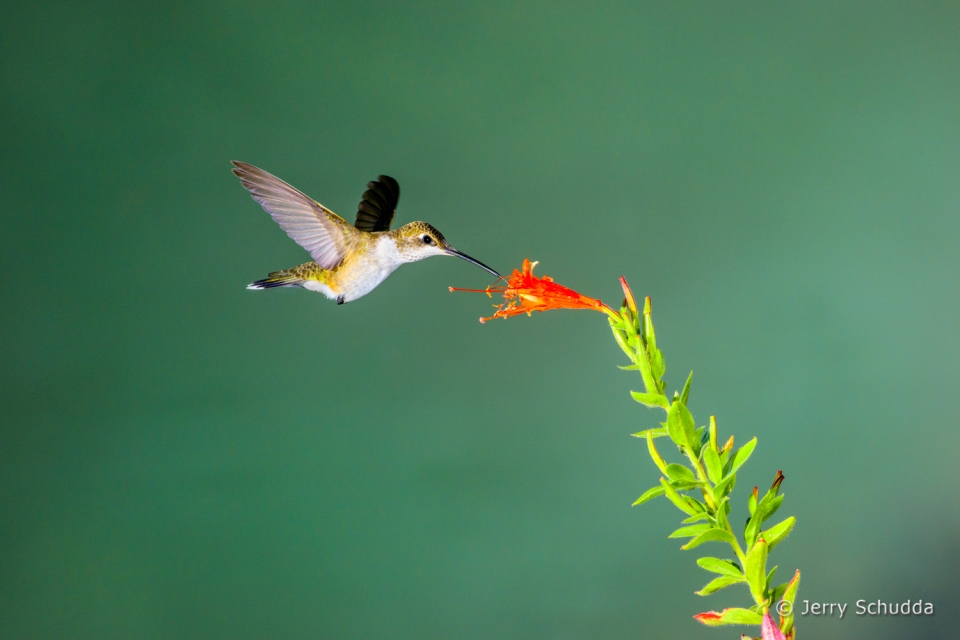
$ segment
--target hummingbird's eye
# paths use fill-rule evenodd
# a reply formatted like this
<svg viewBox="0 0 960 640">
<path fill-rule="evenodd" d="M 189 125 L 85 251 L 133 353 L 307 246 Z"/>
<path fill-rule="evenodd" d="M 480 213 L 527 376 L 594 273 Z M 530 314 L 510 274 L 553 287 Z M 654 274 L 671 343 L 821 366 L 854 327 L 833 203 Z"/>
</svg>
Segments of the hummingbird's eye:
<svg viewBox="0 0 960 640">
<path fill-rule="evenodd" d="M 433 244 L 433 240 L 431 236 L 425 234 L 425 235 L 421 236 L 421 239 L 424 244 L 429 245 Z"/>
</svg>

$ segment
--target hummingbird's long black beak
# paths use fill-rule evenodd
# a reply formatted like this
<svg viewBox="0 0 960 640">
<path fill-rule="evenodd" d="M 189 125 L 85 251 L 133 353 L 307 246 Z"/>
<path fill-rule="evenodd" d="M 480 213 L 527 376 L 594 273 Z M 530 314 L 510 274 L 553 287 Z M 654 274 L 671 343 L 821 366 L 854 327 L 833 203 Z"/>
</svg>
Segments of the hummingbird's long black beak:
<svg viewBox="0 0 960 640">
<path fill-rule="evenodd" d="M 455 249 L 453 247 L 447 246 L 445 250 L 450 255 L 456 256 L 465 260 L 485 270 L 498 278 L 502 277 L 499 273 L 486 265 Z"/>
</svg>

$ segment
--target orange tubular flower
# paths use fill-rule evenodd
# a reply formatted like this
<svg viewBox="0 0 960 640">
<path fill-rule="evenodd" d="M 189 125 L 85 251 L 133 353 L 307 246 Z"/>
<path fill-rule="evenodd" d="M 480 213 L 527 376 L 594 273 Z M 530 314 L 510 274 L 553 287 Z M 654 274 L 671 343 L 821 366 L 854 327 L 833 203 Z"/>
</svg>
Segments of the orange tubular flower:
<svg viewBox="0 0 960 640">
<path fill-rule="evenodd" d="M 514 270 L 512 275 L 500 280 L 506 280 L 506 286 L 490 286 L 483 290 L 473 289 L 465 289 L 450 287 L 450 291 L 461 291 L 484 292 L 490 296 L 494 293 L 502 293 L 505 300 L 498 308 L 494 315 L 488 318 L 480 318 L 481 322 L 496 318 L 505 318 L 522 313 L 530 314 L 534 311 L 544 311 L 552 309 L 593 309 L 618 318 L 617 314 L 599 300 L 588 297 L 556 283 L 549 276 L 537 277 L 533 275 L 533 269 L 538 263 L 524 259 L 522 271 Z"/>
</svg>

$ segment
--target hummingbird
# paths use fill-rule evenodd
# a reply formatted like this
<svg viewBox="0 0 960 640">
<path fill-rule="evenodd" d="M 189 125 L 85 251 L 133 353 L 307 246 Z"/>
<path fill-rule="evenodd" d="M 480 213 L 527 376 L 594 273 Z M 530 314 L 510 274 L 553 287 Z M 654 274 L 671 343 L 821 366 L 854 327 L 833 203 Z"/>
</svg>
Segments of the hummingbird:
<svg viewBox="0 0 960 640">
<path fill-rule="evenodd" d="M 255 290 L 279 287 L 300 287 L 323 294 L 341 304 L 355 300 L 371 292 L 402 264 L 442 255 L 459 257 L 478 266 L 500 279 L 499 273 L 451 246 L 437 229 L 425 222 L 412 222 L 390 231 L 401 192 L 397 180 L 381 174 L 376 181 L 369 182 L 360 202 L 355 223 L 351 225 L 343 218 L 290 185 L 267 172 L 247 163 L 232 161 L 234 174 L 240 179 L 241 183 L 290 237 L 309 253 L 314 260 L 289 269 L 270 273 L 268 277 L 249 284 L 246 288 Z"/>
</svg>

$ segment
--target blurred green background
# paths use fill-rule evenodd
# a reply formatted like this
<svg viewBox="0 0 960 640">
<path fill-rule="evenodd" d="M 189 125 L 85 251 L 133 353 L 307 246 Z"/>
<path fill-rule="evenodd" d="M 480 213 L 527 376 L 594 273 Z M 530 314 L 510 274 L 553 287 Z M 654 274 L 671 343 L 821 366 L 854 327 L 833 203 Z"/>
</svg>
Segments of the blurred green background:
<svg viewBox="0 0 960 640">
<path fill-rule="evenodd" d="M 369 296 L 341 307 L 306 290 L 246 291 L 246 283 L 308 258 L 248 196 L 228 169 L 235 158 L 266 168 L 352 220 L 365 183 L 383 172 L 398 178 L 403 190 L 397 221 L 431 221 L 460 249 L 506 273 L 528 256 L 561 283 L 616 304 L 622 274 L 640 295 L 651 295 L 671 389 L 695 369 L 691 406 L 700 424 L 715 413 L 722 432 L 761 442 L 735 493 L 741 518 L 749 485 L 767 486 L 778 468 L 786 473 L 784 513 L 799 517 L 796 532 L 772 556 L 783 576 L 802 568 L 801 599 L 851 603 L 845 620 L 798 618 L 802 638 L 948 638 L 960 623 L 960 483 L 957 479 L 960 360 L 960 4 L 874 2 L 806 3 L 342 3 L 11 3 L 0 8 L 0 186 L 4 195 L 0 239 L 0 638 L 732 638 L 749 629 L 702 629 L 690 615 L 747 601 L 735 588 L 703 600 L 692 594 L 710 578 L 668 535 L 679 514 L 663 499 L 631 510 L 630 503 L 659 476 L 632 432 L 653 426 L 661 415 L 632 402 L 627 391 L 640 388 L 599 314 L 564 311 L 480 325 L 492 302 L 479 294 L 448 294 L 447 286 L 484 287 L 491 278 L 462 260 L 434 259 L 402 268 Z M 934 601 L 933 618 L 855 618 L 850 610 L 861 599 Z"/>
</svg>

